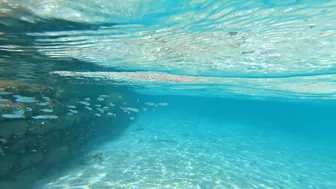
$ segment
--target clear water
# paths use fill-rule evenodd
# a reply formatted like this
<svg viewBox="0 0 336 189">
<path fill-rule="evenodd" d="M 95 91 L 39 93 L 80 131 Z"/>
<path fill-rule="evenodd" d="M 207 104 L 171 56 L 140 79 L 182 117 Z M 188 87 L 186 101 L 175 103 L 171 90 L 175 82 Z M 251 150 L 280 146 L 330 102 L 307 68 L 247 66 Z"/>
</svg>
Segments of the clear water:
<svg viewBox="0 0 336 189">
<path fill-rule="evenodd" d="M 128 96 L 127 103 L 141 111 L 128 115 L 135 117 L 118 137 L 108 137 L 99 142 L 90 141 L 75 158 L 64 164 L 63 168 L 56 166 L 45 177 L 37 179 L 31 188 L 72 188 L 237 188 L 297 188 L 328 189 L 336 188 L 336 159 L 335 98 L 336 92 L 335 79 L 336 1 L 330 0 L 315 1 L 311 0 L 262 0 L 212 1 L 198 0 L 185 1 L 179 0 L 160 1 L 144 0 L 107 0 L 91 1 L 87 0 L 73 1 L 8 0 L 0 2 L 0 76 L 3 81 L 16 80 L 53 86 L 64 86 L 78 92 L 78 96 L 95 98 L 93 93 L 102 94 L 109 90 L 120 91 Z M 97 149 L 102 151 L 103 162 L 80 163 L 87 153 Z M 153 107 L 145 105 L 146 102 L 168 103 L 168 106 Z M 105 127 L 112 127 L 106 121 Z"/>
</svg>

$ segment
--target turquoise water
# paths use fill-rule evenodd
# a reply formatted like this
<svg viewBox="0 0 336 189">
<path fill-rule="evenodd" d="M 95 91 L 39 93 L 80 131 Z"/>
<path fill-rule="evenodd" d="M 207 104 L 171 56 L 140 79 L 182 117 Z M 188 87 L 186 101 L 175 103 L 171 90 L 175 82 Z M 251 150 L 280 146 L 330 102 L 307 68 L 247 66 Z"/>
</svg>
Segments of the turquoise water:
<svg viewBox="0 0 336 189">
<path fill-rule="evenodd" d="M 334 111 L 323 105 L 300 104 L 265 102 L 254 102 L 246 101 L 209 99 L 205 98 L 165 97 L 171 103 L 168 109 L 158 109 L 154 112 L 141 113 L 139 117 L 125 132 L 118 140 L 107 142 L 98 148 L 105 151 L 104 155 L 105 161 L 100 164 L 74 166 L 75 168 L 56 175 L 43 182 L 42 188 L 278 188 L 335 188 L 335 141 L 332 130 L 335 121 L 331 118 Z"/>
<path fill-rule="evenodd" d="M 3 94 L 4 104 L 1 111 L 0 129 L 14 125 L 20 121 L 36 124 L 36 108 L 28 115 L 27 104 L 20 105 L 18 99 L 31 100 L 30 96 L 43 101 L 49 95 L 53 103 L 46 111 L 53 111 L 57 119 L 49 121 L 57 131 L 45 129 L 38 132 L 28 127 L 26 132 L 0 133 L 0 152 L 3 152 L 1 168 L 8 165 L 9 169 L 0 169 L 0 181 L 8 188 L 7 180 L 13 183 L 12 177 L 23 175 L 22 160 L 29 154 L 41 154 L 43 160 L 24 168 L 26 176 L 35 167 L 46 169 L 41 176 L 31 176 L 30 180 L 16 180 L 22 183 L 31 183 L 28 188 L 49 189 L 158 188 L 197 188 L 206 189 L 219 188 L 329 189 L 336 188 L 336 155 L 335 102 L 336 92 L 335 79 L 336 1 L 262 0 L 212 1 L 198 0 L 185 1 L 179 0 L 128 0 L 70 1 L 10 0 L 0 2 L 0 91 L 30 97 L 24 98 Z M 31 143 L 51 134 L 53 142 L 44 139 L 39 144 L 45 143 L 47 147 L 31 148 Z M 74 129 L 59 129 L 57 125 L 65 125 L 70 121 L 75 124 Z M 47 169 L 43 163 L 51 161 L 50 156 L 60 160 Z M 30 137 L 23 151 L 15 144 Z M 64 151 L 71 151 L 72 158 L 57 157 Z M 29 89 L 22 90 L 16 82 L 25 82 Z M 77 141 L 84 144 L 72 148 Z M 39 125 L 50 124 L 42 120 Z M 39 84 L 45 87 L 37 87 L 32 84 Z M 20 163 L 11 163 L 11 158 Z M 27 112 L 17 114 L 23 109 Z"/>
</svg>

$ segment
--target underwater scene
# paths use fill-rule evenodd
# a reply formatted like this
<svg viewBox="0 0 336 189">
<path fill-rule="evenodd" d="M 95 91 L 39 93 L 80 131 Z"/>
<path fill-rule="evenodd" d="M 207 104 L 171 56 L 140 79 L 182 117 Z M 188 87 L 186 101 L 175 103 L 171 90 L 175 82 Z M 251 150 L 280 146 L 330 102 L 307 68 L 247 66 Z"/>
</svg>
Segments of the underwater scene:
<svg viewBox="0 0 336 189">
<path fill-rule="evenodd" d="M 336 189 L 336 0 L 97 0 L 0 0 L 0 189 Z"/>
</svg>

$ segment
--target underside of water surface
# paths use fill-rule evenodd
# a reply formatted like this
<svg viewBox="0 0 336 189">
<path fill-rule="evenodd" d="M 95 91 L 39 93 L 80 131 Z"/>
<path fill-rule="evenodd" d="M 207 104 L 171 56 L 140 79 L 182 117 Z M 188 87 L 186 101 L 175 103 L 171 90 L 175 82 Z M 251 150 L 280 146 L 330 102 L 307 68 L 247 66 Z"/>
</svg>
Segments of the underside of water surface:
<svg viewBox="0 0 336 189">
<path fill-rule="evenodd" d="M 336 0 L 238 0 L 234 1 L 206 0 L 95 0 L 0 0 L 0 188 L 9 189 L 105 189 L 109 188 L 124 189 L 170 188 L 197 189 L 249 188 L 300 189 L 336 189 L 336 122 L 335 118 L 336 78 Z"/>
</svg>

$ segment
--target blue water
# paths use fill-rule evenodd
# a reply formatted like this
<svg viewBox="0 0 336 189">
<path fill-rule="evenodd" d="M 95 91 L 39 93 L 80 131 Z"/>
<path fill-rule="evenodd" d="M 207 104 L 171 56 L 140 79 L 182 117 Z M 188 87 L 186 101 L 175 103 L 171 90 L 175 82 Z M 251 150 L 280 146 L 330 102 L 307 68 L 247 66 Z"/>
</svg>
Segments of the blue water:
<svg viewBox="0 0 336 189">
<path fill-rule="evenodd" d="M 0 42 L 0 81 L 13 80 L 44 84 L 50 86 L 64 86 L 68 89 L 77 92 L 72 98 L 90 97 L 95 100 L 97 94 L 104 94 L 111 89 L 127 95 L 127 106 L 137 108 L 140 112 L 130 112 L 125 114 L 129 123 L 118 136 L 108 137 L 101 141 L 89 141 L 74 158 L 54 168 L 35 182 L 33 188 L 40 189 L 77 189 L 130 188 L 134 189 L 161 188 L 209 189 L 216 188 L 332 189 L 336 187 L 336 119 L 335 53 L 336 47 L 336 0 L 313 1 L 285 0 L 239 0 L 235 1 L 175 0 L 156 1 L 152 0 L 105 0 L 55 1 L 12 0 L 0 2 Z M 102 161 L 90 161 L 90 154 L 97 150 L 102 152 Z M 168 106 L 147 106 L 148 102 L 164 103 Z M 99 123 L 105 127 L 115 127 L 110 122 Z"/>
<path fill-rule="evenodd" d="M 332 115 L 335 111 L 323 104 L 299 103 L 288 103 L 253 101 L 246 101 L 227 99 L 206 98 L 174 97 L 165 96 L 164 98 L 170 105 L 166 108 L 158 108 L 154 111 L 142 112 L 139 116 L 120 138 L 92 148 L 103 150 L 105 160 L 102 164 L 74 166 L 75 168 L 53 175 L 51 179 L 45 180 L 42 188 L 334 188 L 336 150 L 334 146 L 335 140 L 333 127 L 335 123 Z M 148 95 L 139 99 L 156 99 Z"/>
</svg>

